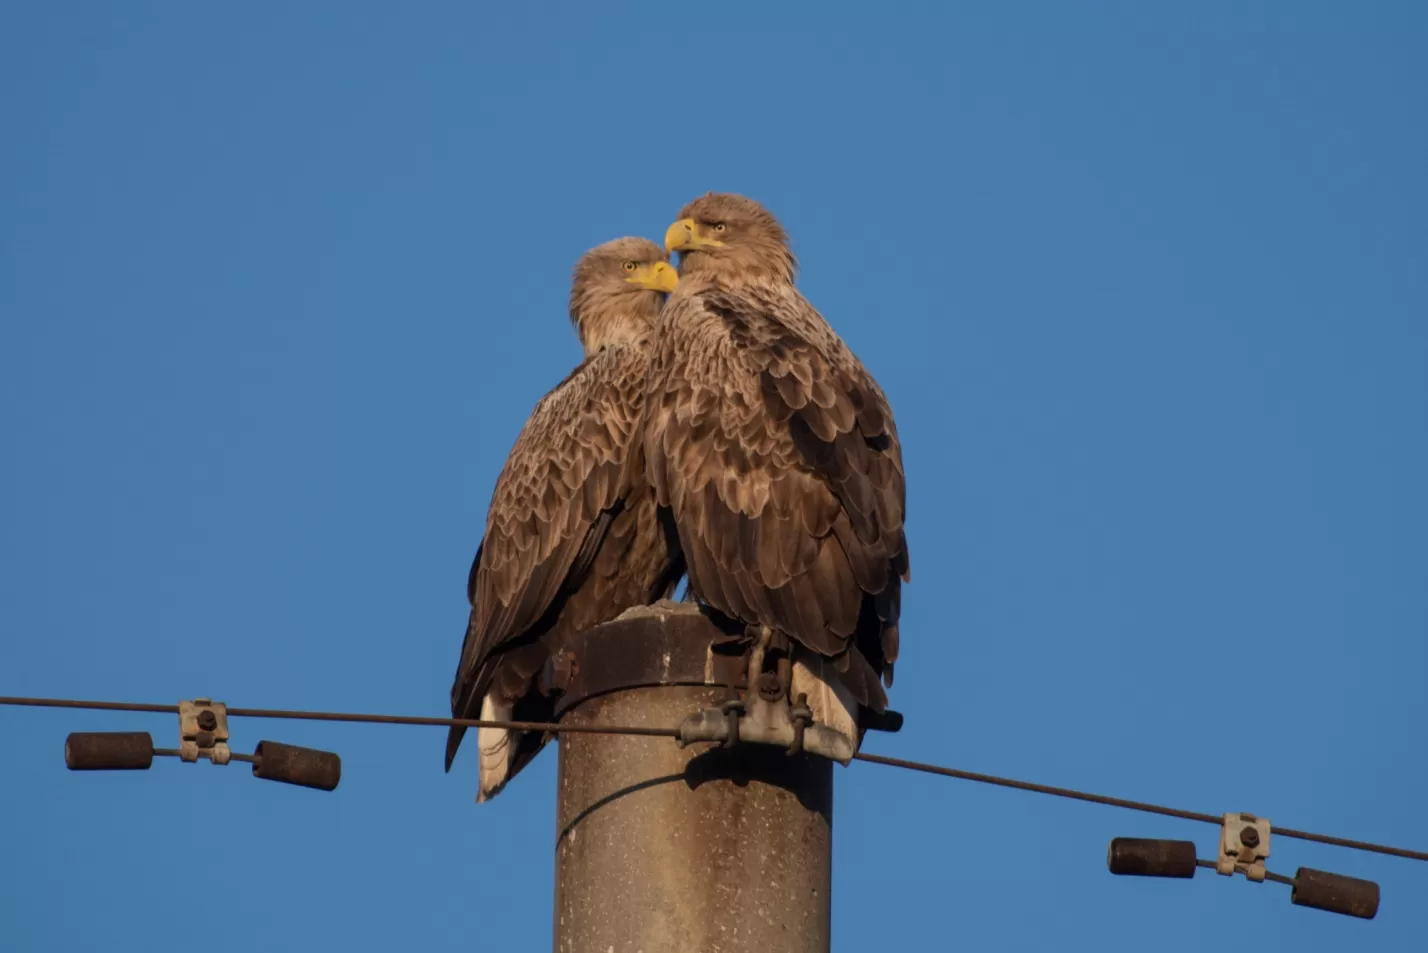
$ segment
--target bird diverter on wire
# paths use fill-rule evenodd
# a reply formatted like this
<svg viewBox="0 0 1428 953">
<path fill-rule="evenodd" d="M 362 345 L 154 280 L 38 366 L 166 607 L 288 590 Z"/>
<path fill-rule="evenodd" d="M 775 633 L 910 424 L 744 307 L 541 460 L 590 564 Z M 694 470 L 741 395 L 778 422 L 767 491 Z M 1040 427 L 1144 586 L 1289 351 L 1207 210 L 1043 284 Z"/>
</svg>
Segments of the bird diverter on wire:
<svg viewBox="0 0 1428 953">
<path fill-rule="evenodd" d="M 1114 874 L 1189 879 L 1201 867 L 1292 886 L 1291 903 L 1369 920 L 1376 916 L 1380 898 L 1378 883 L 1309 868 L 1298 868 L 1293 879 L 1264 869 L 1271 835 L 1428 862 L 1428 852 L 1281 827 L 1271 830 L 1268 819 L 1240 813 L 1214 815 L 864 752 L 854 754 L 852 760 L 1215 825 L 1221 829 L 1218 859 L 1198 859 L 1193 841 L 1114 838 L 1107 853 L 1108 868 Z M 182 705 L 0 696 L 0 705 L 179 714 L 181 741 L 191 744 L 190 758 L 181 749 L 155 749 L 148 732 L 72 733 L 66 740 L 65 757 L 70 770 L 148 770 L 155 754 L 197 760 L 215 760 L 220 740 L 226 751 L 227 716 L 405 725 L 487 727 L 559 733 L 624 735 L 669 738 L 689 744 L 684 727 L 513 721 L 228 707 L 201 698 Z M 338 785 L 341 764 L 336 754 L 268 741 L 260 742 L 253 755 L 227 753 L 227 759 L 252 763 L 254 776 L 330 791 Z M 712 727 L 707 740 L 728 745 L 754 740 L 741 731 L 748 722 L 740 706 L 727 704 L 717 710 L 727 721 L 732 716 L 737 722 L 721 732 Z M 794 729 L 804 727 L 802 744 L 789 745 L 813 754 L 799 704 Z M 891 711 L 879 730 L 897 731 L 902 718 Z M 614 691 L 614 686 L 587 680 L 583 690 Z M 762 743 L 784 745 L 786 737 L 763 740 Z"/>
<path fill-rule="evenodd" d="M 1264 864 L 1269 855 L 1270 825 L 1267 819 L 1248 814 L 1226 813 L 1222 820 L 1219 856 L 1216 861 L 1197 859 L 1196 845 L 1192 841 L 1117 837 L 1110 842 L 1106 863 L 1111 874 L 1167 878 L 1192 878 L 1200 867 L 1210 868 L 1223 875 L 1243 874 L 1251 882 L 1273 881 L 1291 886 L 1290 903 L 1357 918 L 1372 919 L 1377 913 L 1380 895 L 1379 886 L 1375 882 L 1303 867 L 1291 878 L 1266 870 Z"/>
<path fill-rule="evenodd" d="M 264 740 L 259 742 L 252 755 L 231 752 L 228 743 L 227 707 L 222 703 L 199 698 L 178 705 L 180 745 L 177 749 L 157 749 L 149 732 L 73 732 L 66 738 L 65 761 L 69 770 L 148 770 L 155 756 L 176 757 L 190 764 L 202 759 L 224 766 L 234 760 L 251 764 L 254 777 L 332 792 L 340 783 L 341 763 L 336 753 Z"/>
</svg>

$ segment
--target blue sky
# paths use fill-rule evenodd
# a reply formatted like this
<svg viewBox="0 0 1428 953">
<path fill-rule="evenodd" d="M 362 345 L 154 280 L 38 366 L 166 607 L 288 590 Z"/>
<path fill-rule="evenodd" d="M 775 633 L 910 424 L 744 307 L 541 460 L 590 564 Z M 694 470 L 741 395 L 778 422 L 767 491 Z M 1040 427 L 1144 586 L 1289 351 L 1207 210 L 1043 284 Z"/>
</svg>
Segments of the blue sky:
<svg viewBox="0 0 1428 953">
<path fill-rule="evenodd" d="M 583 250 L 618 234 L 660 235 L 682 203 L 709 189 L 742 191 L 769 204 L 793 234 L 803 289 L 875 373 L 892 399 L 906 448 L 913 567 L 894 702 L 908 727 L 868 749 L 1208 811 L 1251 810 L 1293 826 L 1427 849 L 1428 513 L 1428 9 L 1420 4 L 1109 4 L 541 5 L 314 3 L 281 7 L 137 3 L 5 4 L 0 25 L 0 692 L 167 702 L 206 693 L 238 705 L 442 714 L 465 620 L 464 584 L 496 472 L 533 403 L 579 359 L 564 312 L 570 269 Z M 257 782 L 241 770 L 159 763 L 148 774 L 70 775 L 60 757 L 69 730 L 174 729 L 165 717 L 0 710 L 6 757 L 0 789 L 0 946 L 17 951 L 177 949 L 545 949 L 551 926 L 554 752 L 547 752 L 496 801 L 476 807 L 471 759 L 442 775 L 443 730 L 236 721 L 235 746 L 267 738 L 339 750 L 345 779 L 331 796 Z M 1231 936 L 1264 949 L 1417 951 L 1428 928 L 1428 865 L 1277 840 L 1270 868 L 1318 867 L 1381 881 L 1384 906 L 1368 924 L 1289 906 L 1286 889 L 1202 876 L 1189 883 L 1112 878 L 1103 857 L 1113 835 L 1194 837 L 1209 856 L 1214 828 L 859 765 L 837 773 L 833 949 L 1074 949 L 1200 951 Z"/>
</svg>

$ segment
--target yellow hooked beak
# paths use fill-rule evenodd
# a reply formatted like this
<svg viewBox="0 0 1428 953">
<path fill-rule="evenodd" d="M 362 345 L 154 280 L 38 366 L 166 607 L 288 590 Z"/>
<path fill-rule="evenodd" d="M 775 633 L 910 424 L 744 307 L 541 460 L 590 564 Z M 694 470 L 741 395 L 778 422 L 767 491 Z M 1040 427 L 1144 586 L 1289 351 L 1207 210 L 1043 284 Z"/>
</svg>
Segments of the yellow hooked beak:
<svg viewBox="0 0 1428 953">
<path fill-rule="evenodd" d="M 624 280 L 628 282 L 650 290 L 654 290 L 669 294 L 674 291 L 677 285 L 678 277 L 676 270 L 666 262 L 660 261 L 652 264 L 641 264 Z"/>
<path fill-rule="evenodd" d="M 664 244 L 666 252 L 685 251 L 706 248 L 721 247 L 724 243 L 706 235 L 692 218 L 684 218 L 670 225 L 665 235 Z"/>
</svg>

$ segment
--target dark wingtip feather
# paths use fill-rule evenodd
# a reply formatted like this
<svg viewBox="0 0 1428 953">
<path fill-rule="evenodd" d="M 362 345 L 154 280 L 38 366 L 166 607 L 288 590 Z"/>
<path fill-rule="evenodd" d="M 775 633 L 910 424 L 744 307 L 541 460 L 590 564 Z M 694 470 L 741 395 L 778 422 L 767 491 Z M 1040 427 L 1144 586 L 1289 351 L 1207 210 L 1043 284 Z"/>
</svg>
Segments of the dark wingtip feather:
<svg viewBox="0 0 1428 953">
<path fill-rule="evenodd" d="M 843 682 L 858 703 L 877 712 L 886 711 L 888 700 L 878 675 L 866 658 L 858 649 L 851 647 L 834 660 L 834 667 L 839 671 Z"/>
<path fill-rule="evenodd" d="M 881 646 L 888 672 L 891 672 L 892 664 L 898 660 L 900 653 L 900 631 L 897 622 L 893 621 L 885 626 L 881 635 Z M 891 675 L 888 675 L 888 685 L 891 685 Z"/>
<path fill-rule="evenodd" d="M 465 726 L 451 726 L 449 730 L 445 755 L 445 772 L 449 773 L 453 764 L 455 756 L 466 731 Z"/>
</svg>

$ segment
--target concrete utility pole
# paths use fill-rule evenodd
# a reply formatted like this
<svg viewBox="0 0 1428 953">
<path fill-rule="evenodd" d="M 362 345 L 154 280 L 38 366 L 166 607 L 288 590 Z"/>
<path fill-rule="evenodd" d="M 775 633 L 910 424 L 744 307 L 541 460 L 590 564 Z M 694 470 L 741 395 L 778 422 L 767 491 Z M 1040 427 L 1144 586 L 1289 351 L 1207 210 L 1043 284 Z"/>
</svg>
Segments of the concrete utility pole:
<svg viewBox="0 0 1428 953">
<path fill-rule="evenodd" d="M 554 951 L 564 953 L 829 953 L 833 762 L 806 754 L 791 756 L 774 746 L 745 744 L 729 749 L 699 743 L 681 749 L 672 738 L 595 734 L 561 734 L 559 749 Z M 717 707 L 727 696 L 723 687 L 738 676 L 739 660 L 710 649 L 724 637 L 691 604 L 663 603 L 586 632 L 556 663 L 556 678 L 566 686 L 558 717 L 566 724 L 673 727 L 699 709 Z"/>
</svg>

